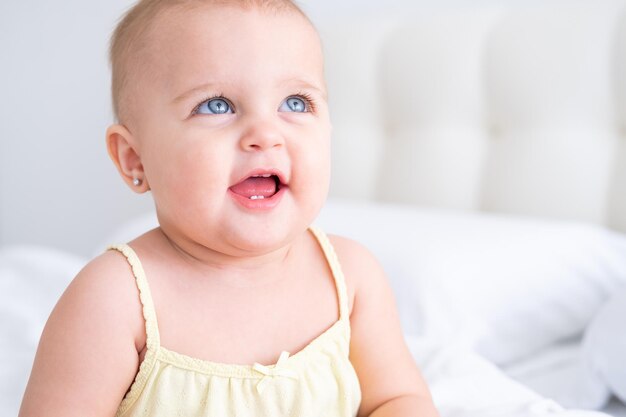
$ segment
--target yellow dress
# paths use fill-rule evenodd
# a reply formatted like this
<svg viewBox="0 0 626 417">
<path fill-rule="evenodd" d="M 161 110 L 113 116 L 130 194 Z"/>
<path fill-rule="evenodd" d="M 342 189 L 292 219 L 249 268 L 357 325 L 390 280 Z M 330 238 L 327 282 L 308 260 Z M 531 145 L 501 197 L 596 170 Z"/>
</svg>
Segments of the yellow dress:
<svg viewBox="0 0 626 417">
<path fill-rule="evenodd" d="M 191 417 L 353 417 L 357 414 L 361 398 L 359 383 L 354 369 L 349 359 L 350 325 L 346 285 L 337 257 L 331 244 L 324 233 L 312 226 L 311 231 L 322 248 L 335 280 L 340 312 L 338 321 L 300 351 L 292 355 L 284 351 L 275 365 L 265 366 L 256 363 L 252 365 L 225 364 L 196 359 L 161 347 L 156 314 L 145 273 L 135 252 L 126 244 L 111 246 L 107 248 L 121 252 L 128 260 L 137 283 L 145 321 L 147 352 L 131 387 L 119 407 L 115 416 Z"/>
</svg>

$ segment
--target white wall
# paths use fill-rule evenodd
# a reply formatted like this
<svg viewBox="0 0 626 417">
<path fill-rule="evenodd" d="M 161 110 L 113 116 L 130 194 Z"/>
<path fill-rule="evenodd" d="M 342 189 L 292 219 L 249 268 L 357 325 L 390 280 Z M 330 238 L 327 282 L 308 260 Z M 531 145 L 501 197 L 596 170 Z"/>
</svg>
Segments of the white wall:
<svg viewBox="0 0 626 417">
<path fill-rule="evenodd" d="M 111 118 L 109 99 L 109 72 L 106 59 L 107 39 L 117 17 L 129 1 L 86 2 L 79 0 L 56 2 L 39 0 L 26 2 L 2 2 L 0 6 L 0 49 L 3 63 L 0 69 L 0 118 L 1 162 L 0 171 L 1 185 L 0 243 L 32 243 L 50 245 L 88 254 L 95 236 L 101 236 L 117 222 L 150 207 L 148 200 L 136 197 L 126 190 L 107 158 L 103 133 Z"/>
<path fill-rule="evenodd" d="M 104 135 L 106 127 L 112 120 L 109 96 L 110 79 L 106 56 L 108 39 L 117 19 L 133 1 L 127 0 L 88 1 L 82 0 L 59 1 L 0 1 L 0 171 L 0 245 L 23 243 L 50 245 L 89 256 L 95 247 L 116 225 L 136 214 L 150 210 L 152 205 L 149 195 L 137 196 L 122 183 L 106 153 Z M 435 7 L 474 7 L 485 3 L 502 4 L 503 0 L 453 0 L 432 2 L 404 0 L 386 1 L 382 7 L 379 0 L 309 0 L 300 2 L 316 23 L 331 19 L 348 19 L 359 14 L 378 15 L 383 7 L 385 13 L 400 14 Z"/>
</svg>

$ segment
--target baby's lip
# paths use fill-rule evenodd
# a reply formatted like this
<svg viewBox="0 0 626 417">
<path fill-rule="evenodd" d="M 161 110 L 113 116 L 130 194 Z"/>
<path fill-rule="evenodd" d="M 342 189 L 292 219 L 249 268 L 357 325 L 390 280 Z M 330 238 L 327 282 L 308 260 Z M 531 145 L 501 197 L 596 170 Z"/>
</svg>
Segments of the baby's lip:
<svg viewBox="0 0 626 417">
<path fill-rule="evenodd" d="M 283 173 L 279 170 L 275 168 L 259 168 L 253 170 L 249 172 L 244 176 L 238 180 L 232 185 L 238 184 L 246 180 L 251 177 L 269 176 L 275 176 L 278 178 L 279 186 L 284 187 L 288 185 L 288 181 Z"/>
</svg>

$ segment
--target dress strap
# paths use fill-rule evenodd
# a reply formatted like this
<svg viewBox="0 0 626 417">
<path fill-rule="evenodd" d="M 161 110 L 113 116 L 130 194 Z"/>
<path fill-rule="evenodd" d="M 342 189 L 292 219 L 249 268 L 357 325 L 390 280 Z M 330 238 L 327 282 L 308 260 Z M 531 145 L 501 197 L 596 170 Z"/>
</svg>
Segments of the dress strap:
<svg viewBox="0 0 626 417">
<path fill-rule="evenodd" d="M 160 343 L 160 339 L 155 308 L 153 302 L 149 286 L 141 263 L 135 251 L 127 244 L 109 245 L 106 250 L 117 250 L 125 256 L 130 266 L 135 279 L 138 290 L 144 318 L 146 331 L 146 346 L 148 350 L 158 349 Z"/>
<path fill-rule="evenodd" d="M 321 247 L 334 279 L 338 296 L 340 317 L 340 320 L 349 320 L 349 308 L 347 291 L 344 274 L 343 273 L 337 256 L 333 246 L 325 233 L 321 230 L 314 226 L 310 226 L 309 229 L 315 237 Z"/>
</svg>

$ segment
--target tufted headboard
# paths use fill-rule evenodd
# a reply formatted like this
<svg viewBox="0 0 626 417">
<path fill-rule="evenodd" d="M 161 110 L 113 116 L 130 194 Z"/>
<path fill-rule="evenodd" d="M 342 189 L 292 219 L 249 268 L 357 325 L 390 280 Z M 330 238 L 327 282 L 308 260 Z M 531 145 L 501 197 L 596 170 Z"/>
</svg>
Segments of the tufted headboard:
<svg viewBox="0 0 626 417">
<path fill-rule="evenodd" d="M 588 221 L 626 232 L 626 0 L 562 1 L 547 0 L 533 4 L 431 11 L 413 15 L 367 18 L 318 24 L 324 44 L 333 128 L 333 196 L 396 201 L 425 206 L 510 213 Z"/>
</svg>

